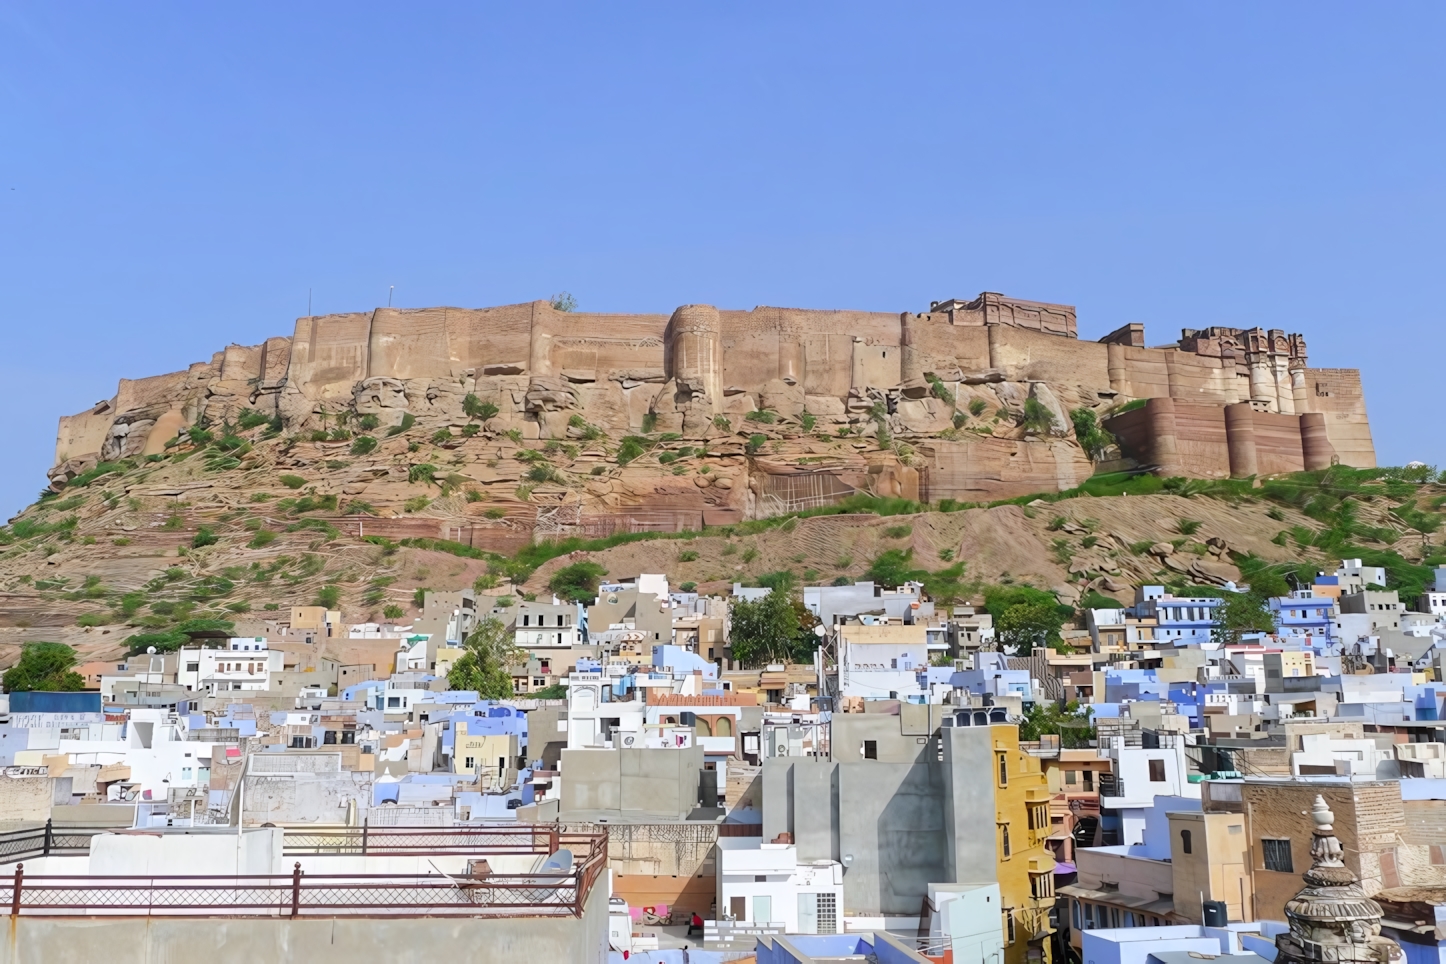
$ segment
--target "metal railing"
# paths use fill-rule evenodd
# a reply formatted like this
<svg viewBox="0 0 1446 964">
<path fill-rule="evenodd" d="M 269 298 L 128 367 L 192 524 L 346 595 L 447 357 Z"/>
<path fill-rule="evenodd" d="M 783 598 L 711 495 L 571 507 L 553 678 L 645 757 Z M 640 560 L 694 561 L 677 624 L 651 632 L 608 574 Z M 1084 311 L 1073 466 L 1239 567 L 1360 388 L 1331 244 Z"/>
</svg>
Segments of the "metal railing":
<svg viewBox="0 0 1446 964">
<path fill-rule="evenodd" d="M 0 900 L 7 902 L 12 916 L 79 917 L 121 916 L 190 917 L 581 916 L 584 904 L 607 864 L 607 832 L 567 833 L 541 824 L 530 828 L 387 829 L 347 828 L 286 834 L 284 852 L 297 855 L 359 854 L 388 855 L 546 856 L 566 846 L 575 852 L 574 870 L 566 873 L 398 874 L 307 875 L 296 860 L 291 875 L 141 876 L 26 875 L 22 861 L 8 877 L 0 877 Z M 84 852 L 89 845 L 74 846 L 69 834 L 52 833 L 49 854 L 59 853 L 63 841 L 69 853 Z"/>
<path fill-rule="evenodd" d="M 48 819 L 44 825 L 0 833 L 0 864 L 41 856 L 85 854 L 89 852 L 90 840 L 93 835 L 115 831 L 116 827 L 68 827 L 55 828 L 52 821 Z"/>
</svg>

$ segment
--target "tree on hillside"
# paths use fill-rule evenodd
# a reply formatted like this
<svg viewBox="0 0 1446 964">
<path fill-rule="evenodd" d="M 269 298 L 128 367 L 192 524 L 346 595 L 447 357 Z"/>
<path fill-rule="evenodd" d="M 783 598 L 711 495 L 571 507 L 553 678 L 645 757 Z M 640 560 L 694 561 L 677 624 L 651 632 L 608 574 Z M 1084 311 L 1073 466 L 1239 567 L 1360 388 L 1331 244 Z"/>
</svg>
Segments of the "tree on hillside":
<svg viewBox="0 0 1446 964">
<path fill-rule="evenodd" d="M 800 601 L 783 591 L 775 590 L 757 600 L 742 600 L 732 605 L 730 644 L 734 659 L 750 667 L 772 662 L 803 661 L 811 659 L 817 638 L 812 631 L 818 620 Z"/>
<path fill-rule="evenodd" d="M 1260 590 L 1253 589 L 1244 593 L 1223 593 L 1221 606 L 1217 608 L 1217 623 L 1212 632 L 1212 641 L 1231 645 L 1240 643 L 1244 634 L 1248 632 L 1271 632 L 1275 627 L 1273 615 L 1265 601 L 1268 597 Z"/>
<path fill-rule="evenodd" d="M 583 561 L 561 568 L 554 573 L 549 581 L 549 589 L 561 599 L 572 602 L 591 603 L 596 597 L 601 578 L 608 571 L 598 563 Z"/>
<path fill-rule="evenodd" d="M 1003 649 L 1021 656 L 1029 655 L 1036 648 L 1052 647 L 1056 648 L 1064 646 L 1061 630 L 1064 623 L 1074 615 L 1073 608 L 1058 603 L 1051 593 L 1025 586 L 992 586 L 985 591 L 985 609 L 993 616 L 996 639 Z"/>
<path fill-rule="evenodd" d="M 84 678 L 72 669 L 77 660 L 74 650 L 66 645 L 54 642 L 33 642 L 25 645 L 18 663 L 4 673 L 3 684 L 6 692 L 33 691 L 78 691 L 84 689 Z"/>
<path fill-rule="evenodd" d="M 449 689 L 476 691 L 481 699 L 506 699 L 514 695 L 510 666 L 525 659 L 525 655 L 514 646 L 513 639 L 500 619 L 490 616 L 483 619 L 463 643 L 464 654 L 454 663 L 447 676 Z"/>
</svg>

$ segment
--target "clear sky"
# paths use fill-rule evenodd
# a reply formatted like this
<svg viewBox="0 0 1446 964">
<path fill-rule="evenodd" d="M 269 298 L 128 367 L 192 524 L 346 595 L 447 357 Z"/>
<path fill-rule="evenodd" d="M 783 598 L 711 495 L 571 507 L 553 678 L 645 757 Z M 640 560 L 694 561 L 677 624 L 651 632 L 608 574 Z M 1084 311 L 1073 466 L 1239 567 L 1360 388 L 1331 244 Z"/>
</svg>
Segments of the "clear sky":
<svg viewBox="0 0 1446 964">
<path fill-rule="evenodd" d="M 1182 327 L 1261 325 L 1305 332 L 1313 365 L 1362 368 L 1380 461 L 1446 463 L 1446 437 L 1436 408 L 1443 352 L 1445 6 L 1439 3 L 529 3 L 0 3 L 0 509 L 8 514 L 34 499 L 52 459 L 56 418 L 113 395 L 117 379 L 174 371 L 225 346 L 291 332 L 311 293 L 315 313 L 372 309 L 394 289 L 398 306 L 506 304 L 571 290 L 582 309 L 665 312 L 685 302 L 924 311 L 931 301 L 989 290 L 1078 306 L 1081 336 L 1095 338 L 1130 320 L 1144 322 L 1151 345 L 1176 339 Z"/>
</svg>

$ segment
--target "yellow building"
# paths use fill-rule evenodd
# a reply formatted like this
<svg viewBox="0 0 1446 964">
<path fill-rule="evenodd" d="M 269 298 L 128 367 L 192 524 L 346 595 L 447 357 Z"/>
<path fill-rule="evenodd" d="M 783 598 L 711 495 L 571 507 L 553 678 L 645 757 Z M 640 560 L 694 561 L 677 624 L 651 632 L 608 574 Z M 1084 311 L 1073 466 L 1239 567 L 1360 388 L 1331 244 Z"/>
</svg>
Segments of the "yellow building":
<svg viewBox="0 0 1446 964">
<path fill-rule="evenodd" d="M 1017 725 L 997 724 L 989 727 L 993 751 L 993 773 L 996 833 L 997 873 L 1004 913 L 1005 964 L 1024 964 L 1028 961 L 1049 961 L 1052 928 L 1048 914 L 1055 902 L 1054 881 L 1055 861 L 1046 843 L 1051 833 L 1050 802 L 1052 796 L 1039 760 L 1020 748 Z"/>
<path fill-rule="evenodd" d="M 455 723 L 452 763 L 454 773 L 477 775 L 485 788 L 505 789 L 515 783 L 519 762 L 520 746 L 517 734 L 469 734 L 466 720 Z"/>
</svg>

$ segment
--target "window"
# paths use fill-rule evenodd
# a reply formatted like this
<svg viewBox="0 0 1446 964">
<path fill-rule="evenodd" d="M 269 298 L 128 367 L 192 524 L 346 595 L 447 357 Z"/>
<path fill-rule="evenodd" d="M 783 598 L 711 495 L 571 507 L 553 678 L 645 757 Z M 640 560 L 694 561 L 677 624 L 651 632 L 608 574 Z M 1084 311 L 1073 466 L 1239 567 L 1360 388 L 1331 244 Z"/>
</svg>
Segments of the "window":
<svg viewBox="0 0 1446 964">
<path fill-rule="evenodd" d="M 1083 921 L 1081 907 L 1081 902 L 1077 900 L 1072 900 L 1071 903 L 1073 929 L 1077 931 L 1083 930 Z"/>
<path fill-rule="evenodd" d="M 1085 791 L 1092 791 L 1094 787 L 1094 771 L 1090 770 L 1085 770 L 1083 773 L 1083 783 Z"/>
<path fill-rule="evenodd" d="M 1007 786 L 1008 773 L 1007 770 L 1007 755 L 1000 753 L 997 760 L 998 782 L 1000 787 Z"/>
<path fill-rule="evenodd" d="M 1045 899 L 1054 897 L 1053 878 L 1052 873 L 1030 874 L 1030 881 L 1031 895 L 1037 899 Z"/>
<path fill-rule="evenodd" d="M 1192 854 L 1192 835 L 1190 830 L 1181 830 L 1180 833 L 1183 854 Z"/>
<path fill-rule="evenodd" d="M 1013 944 L 1016 939 L 1016 933 L 1015 920 L 1012 908 L 1004 910 L 1004 918 L 1005 940 L 1005 944 Z"/>
<path fill-rule="evenodd" d="M 1262 838 L 1261 842 L 1265 869 L 1278 872 L 1293 873 L 1293 864 L 1291 850 L 1291 843 L 1289 839 L 1278 839 Z"/>
<path fill-rule="evenodd" d="M 1078 772 L 1073 770 L 1064 771 L 1065 783 L 1068 786 L 1075 786 L 1078 781 Z"/>
<path fill-rule="evenodd" d="M 530 625 L 530 614 L 523 614 L 523 621 L 522 625 L 525 627 Z"/>
<path fill-rule="evenodd" d="M 862 750 L 863 758 L 877 760 L 877 741 L 869 740 L 864 740 Z"/>
<path fill-rule="evenodd" d="M 464 765 L 464 769 L 470 771 L 474 770 L 476 765 L 475 757 L 469 756 L 465 758 Z"/>
<path fill-rule="evenodd" d="M 564 622 L 564 617 L 561 615 L 557 615 L 557 626 L 561 627 L 565 625 Z"/>
<path fill-rule="evenodd" d="M 1095 914 L 1095 905 L 1087 903 L 1083 903 L 1084 925 L 1084 929 L 1093 929 L 1096 927 Z"/>
<path fill-rule="evenodd" d="M 1011 854 L 1011 846 L 1008 823 L 1000 825 L 1001 835 L 1001 853 L 1003 857 L 1008 858 Z"/>
<path fill-rule="evenodd" d="M 1165 773 L 1165 762 L 1161 759 L 1148 760 L 1149 770 L 1149 780 L 1152 782 L 1165 782 L 1166 778 Z"/>
</svg>

